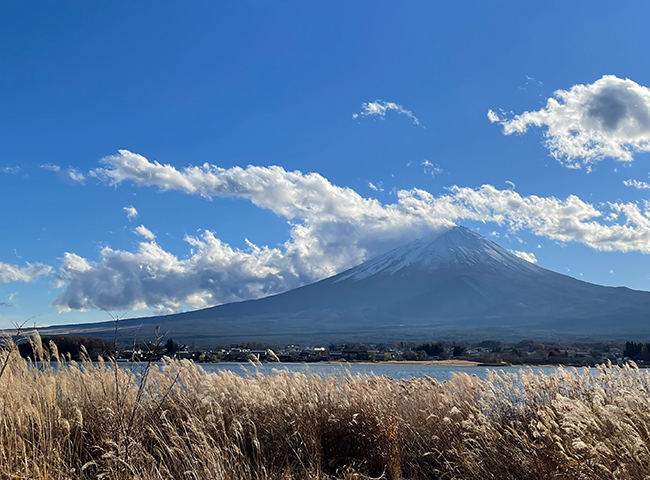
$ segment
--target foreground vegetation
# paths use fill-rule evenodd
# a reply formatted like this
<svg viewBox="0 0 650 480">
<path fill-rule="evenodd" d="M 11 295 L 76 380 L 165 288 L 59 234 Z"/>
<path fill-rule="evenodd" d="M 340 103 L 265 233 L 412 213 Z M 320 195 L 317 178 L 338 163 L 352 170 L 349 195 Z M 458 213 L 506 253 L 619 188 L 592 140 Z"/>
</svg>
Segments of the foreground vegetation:
<svg viewBox="0 0 650 480">
<path fill-rule="evenodd" d="M 54 346 L 52 362 L 36 365 L 21 358 L 11 344 L 0 359 L 0 478 L 66 479 L 71 478 L 137 479 L 315 479 L 336 478 L 473 479 L 480 478 L 511 479 L 551 478 L 558 479 L 645 479 L 650 475 L 650 377 L 635 367 L 599 367 L 598 374 L 561 369 L 554 375 L 499 373 L 486 380 L 462 374 L 445 383 L 427 377 L 407 380 L 360 376 L 342 379 L 284 373 L 244 377 L 228 372 L 208 374 L 190 361 L 175 361 L 144 369 L 139 375 L 105 362 L 60 363 Z M 47 355 L 36 338 L 34 349 L 37 355 Z"/>
</svg>

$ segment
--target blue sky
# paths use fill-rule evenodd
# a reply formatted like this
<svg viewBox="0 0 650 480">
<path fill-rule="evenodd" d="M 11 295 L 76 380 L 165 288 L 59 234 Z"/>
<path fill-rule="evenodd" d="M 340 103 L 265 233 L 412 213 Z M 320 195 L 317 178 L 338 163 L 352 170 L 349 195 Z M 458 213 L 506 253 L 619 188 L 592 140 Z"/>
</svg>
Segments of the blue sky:
<svg viewBox="0 0 650 480">
<path fill-rule="evenodd" d="M 534 255 L 539 265 L 592 282 L 650 290 L 650 217 L 645 214 L 650 168 L 650 127 L 645 121 L 650 111 L 650 42 L 646 24 L 650 7 L 643 2 L 543 2 L 252 2 L 56 2 L 7 1 L 0 3 L 0 139 L 0 197 L 3 226 L 0 242 L 0 319 L 3 327 L 33 316 L 41 325 L 106 319 L 104 308 L 121 312 L 133 307 L 138 315 L 181 310 L 273 293 L 330 275 L 415 237 L 437 232 L 453 223 L 467 225 L 512 250 Z M 548 98 L 557 98 L 557 108 L 547 107 Z M 129 218 L 124 207 L 133 207 L 137 213 Z"/>
</svg>

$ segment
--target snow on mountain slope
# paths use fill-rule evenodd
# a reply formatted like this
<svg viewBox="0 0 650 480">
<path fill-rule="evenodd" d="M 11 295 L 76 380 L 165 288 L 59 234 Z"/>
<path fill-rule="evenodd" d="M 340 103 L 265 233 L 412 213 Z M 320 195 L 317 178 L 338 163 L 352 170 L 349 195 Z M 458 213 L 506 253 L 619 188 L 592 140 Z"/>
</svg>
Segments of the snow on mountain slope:
<svg viewBox="0 0 650 480">
<path fill-rule="evenodd" d="M 465 227 L 455 227 L 444 233 L 433 237 L 421 238 L 353 268 L 337 278 L 336 282 L 347 280 L 359 281 L 378 274 L 402 275 L 413 269 L 421 271 L 431 271 L 450 268 L 485 268 L 513 270 L 522 273 L 542 273 L 543 269 L 520 258 L 489 240 L 473 232 Z"/>
</svg>

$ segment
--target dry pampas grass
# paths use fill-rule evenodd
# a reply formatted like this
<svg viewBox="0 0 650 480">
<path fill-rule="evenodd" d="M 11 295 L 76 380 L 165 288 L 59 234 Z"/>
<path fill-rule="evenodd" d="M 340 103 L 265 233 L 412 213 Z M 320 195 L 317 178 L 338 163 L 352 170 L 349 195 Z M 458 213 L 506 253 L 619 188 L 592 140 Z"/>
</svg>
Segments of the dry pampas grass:
<svg viewBox="0 0 650 480">
<path fill-rule="evenodd" d="M 170 361 L 146 367 L 137 374 L 108 362 L 61 362 L 56 353 L 37 364 L 21 359 L 10 342 L 1 355 L 0 396 L 0 477 L 16 479 L 287 479 L 372 478 L 401 479 L 645 479 L 650 477 L 650 377 L 635 367 L 601 366 L 597 372 L 559 369 L 555 374 L 495 373 L 486 381 L 462 373 L 445 383 L 427 377 L 398 381 L 383 377 L 353 376 L 341 379 L 285 373 L 242 377 L 230 372 L 210 375 L 189 361 Z M 48 355 L 35 336 L 35 351 Z"/>
</svg>

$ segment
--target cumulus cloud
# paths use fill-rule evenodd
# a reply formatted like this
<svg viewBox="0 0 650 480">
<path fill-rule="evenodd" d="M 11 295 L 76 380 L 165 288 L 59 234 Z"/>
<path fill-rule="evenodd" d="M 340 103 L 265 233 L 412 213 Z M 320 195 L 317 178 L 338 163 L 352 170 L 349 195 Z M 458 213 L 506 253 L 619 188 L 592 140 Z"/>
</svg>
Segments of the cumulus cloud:
<svg viewBox="0 0 650 480">
<path fill-rule="evenodd" d="M 147 240 L 151 241 L 155 240 L 156 236 L 147 228 L 143 225 L 140 225 L 133 230 L 136 234 L 141 236 Z"/>
<path fill-rule="evenodd" d="M 534 264 L 537 263 L 537 259 L 535 255 L 533 253 L 522 251 L 511 250 L 512 253 L 518 257 L 529 262 Z"/>
<path fill-rule="evenodd" d="M 502 125 L 504 134 L 525 133 L 530 126 L 546 127 L 546 145 L 552 156 L 567 166 L 575 168 L 595 162 L 607 157 L 622 161 L 632 161 L 635 153 L 650 151 L 650 89 L 628 79 L 623 79 L 607 74 L 592 84 L 584 85 L 575 85 L 569 90 L 558 90 L 547 101 L 546 107 L 538 111 L 526 112 L 509 119 L 499 115 L 491 110 L 487 111 L 489 120 Z"/>
<path fill-rule="evenodd" d="M 206 231 L 199 237 L 186 236 L 185 240 L 194 252 L 187 258 L 181 259 L 152 242 L 142 242 L 136 252 L 113 250 L 107 247 L 100 251 L 100 262 L 90 262 L 74 254 L 66 253 L 58 278 L 68 283 L 66 290 L 53 304 L 58 310 L 101 308 L 118 309 L 127 306 L 135 309 L 152 308 L 164 311 L 187 305 L 193 308 L 207 307 L 219 303 L 259 297 L 278 292 L 299 284 L 288 265 L 290 263 L 279 249 L 259 248 L 253 245 L 246 251 L 237 250 L 223 243 L 210 231 Z"/>
<path fill-rule="evenodd" d="M 19 282 L 25 282 L 27 283 L 32 281 L 39 276 L 52 274 L 53 270 L 52 267 L 41 264 L 28 264 L 24 268 L 17 265 L 13 265 L 0 262 L 0 283 Z"/>
<path fill-rule="evenodd" d="M 360 112 L 352 115 L 354 119 L 361 117 L 373 116 L 377 116 L 384 121 L 387 111 L 394 111 L 398 114 L 407 116 L 413 120 L 413 124 L 424 127 L 413 113 L 402 106 L 393 102 L 385 102 L 382 100 L 377 100 L 373 102 L 366 102 L 362 103 Z"/>
<path fill-rule="evenodd" d="M 50 171 L 57 173 L 58 177 L 64 181 L 69 184 L 73 184 L 77 183 L 84 184 L 86 179 L 84 174 L 81 171 L 74 167 L 70 166 L 64 169 L 57 165 L 48 163 L 48 164 L 41 165 L 41 168 Z"/>
<path fill-rule="evenodd" d="M 631 179 L 629 180 L 624 180 L 623 183 L 626 186 L 635 187 L 633 188 L 640 189 L 650 189 L 650 183 L 641 181 L 635 179 Z"/>
<path fill-rule="evenodd" d="M 514 232 L 525 229 L 539 236 L 562 242 L 579 242 L 597 250 L 650 252 L 650 214 L 633 203 L 611 203 L 598 208 L 573 195 L 566 198 L 522 196 L 512 189 L 500 190 L 487 184 L 476 189 L 456 186 L 437 196 L 420 189 L 398 190 L 395 203 L 385 204 L 375 199 L 363 197 L 353 190 L 334 185 L 317 173 L 289 172 L 280 167 L 235 167 L 226 169 L 207 164 L 180 169 L 148 160 L 142 156 L 123 150 L 102 160 L 103 165 L 92 174 L 110 186 L 127 183 L 206 197 L 238 198 L 247 200 L 286 219 L 291 226 L 290 236 L 283 245 L 272 248 L 248 244 L 246 249 L 235 249 L 224 243 L 210 231 L 184 238 L 189 247 L 189 255 L 180 257 L 152 242 L 141 242 L 135 252 L 103 248 L 97 261 L 88 260 L 73 253 L 66 253 L 58 273 L 59 284 L 67 288 L 53 303 L 59 310 L 105 308 L 109 309 L 136 308 L 178 309 L 186 305 L 195 308 L 274 294 L 333 275 L 415 238 L 443 231 L 464 220 L 495 223 Z"/>
<path fill-rule="evenodd" d="M 138 215 L 139 215 L 137 210 L 134 206 L 130 205 L 123 208 L 124 211 L 127 215 L 127 219 L 130 221 L 138 217 Z"/>
</svg>

